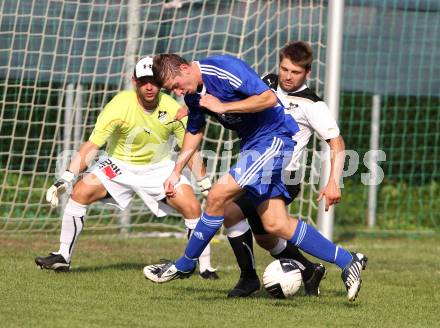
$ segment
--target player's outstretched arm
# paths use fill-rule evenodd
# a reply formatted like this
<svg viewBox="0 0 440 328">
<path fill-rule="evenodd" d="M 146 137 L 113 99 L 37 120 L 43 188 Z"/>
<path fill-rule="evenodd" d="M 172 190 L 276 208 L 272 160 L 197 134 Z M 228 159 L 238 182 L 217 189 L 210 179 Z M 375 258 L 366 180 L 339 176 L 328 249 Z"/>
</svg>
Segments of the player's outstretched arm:
<svg viewBox="0 0 440 328">
<path fill-rule="evenodd" d="M 176 114 L 174 119 L 176 120 L 180 120 L 185 117 L 188 116 L 189 112 L 188 108 L 187 106 L 183 106 L 181 107 L 180 107 Z"/>
<path fill-rule="evenodd" d="M 88 165 L 94 158 L 99 148 L 99 147 L 92 142 L 88 141 L 83 143 L 79 150 L 73 157 L 68 168 L 62 175 L 47 191 L 46 196 L 46 200 L 50 203 L 52 208 L 58 206 L 60 196 L 68 189 L 74 179 L 78 174 L 86 169 Z"/>
<path fill-rule="evenodd" d="M 343 139 L 340 134 L 338 137 L 330 139 L 328 142 L 330 147 L 331 155 L 331 169 L 329 179 L 327 184 L 323 190 L 321 191 L 317 200 L 318 202 L 325 196 L 326 203 L 325 210 L 328 211 L 329 207 L 340 202 L 341 198 L 341 191 L 339 186 L 340 178 L 341 178 L 345 160 L 345 144 Z"/>
<path fill-rule="evenodd" d="M 207 197 L 210 190 L 212 186 L 211 179 L 207 175 L 207 171 L 201 155 L 199 151 L 196 151 L 190 159 L 188 163 L 188 166 L 193 174 L 197 180 L 197 184 L 199 187 L 204 197 Z"/>
<path fill-rule="evenodd" d="M 73 157 L 69 166 L 69 171 L 77 175 L 85 170 L 90 163 L 95 157 L 99 149 L 99 147 L 90 141 L 85 141 L 81 146 L 77 153 Z"/>
<path fill-rule="evenodd" d="M 195 134 L 188 132 L 185 133 L 181 149 L 178 157 L 174 171 L 180 174 L 189 161 L 197 150 L 202 140 L 203 136 L 203 129 Z"/>
<path fill-rule="evenodd" d="M 200 102 L 200 106 L 205 107 L 210 110 L 217 113 L 221 114 L 228 113 L 253 113 L 262 111 L 275 106 L 277 103 L 277 98 L 275 94 L 272 90 L 267 90 L 258 95 L 252 95 L 245 99 L 238 101 L 223 103 L 218 99 L 212 95 L 208 95 L 202 96 Z"/>
<path fill-rule="evenodd" d="M 188 132 L 185 133 L 182 146 L 174 169 L 169 178 L 164 182 L 164 186 L 165 192 L 168 197 L 175 197 L 175 191 L 174 186 L 179 181 L 181 173 L 184 168 L 197 150 L 202 140 L 203 136 L 203 129 L 195 134 Z"/>
</svg>

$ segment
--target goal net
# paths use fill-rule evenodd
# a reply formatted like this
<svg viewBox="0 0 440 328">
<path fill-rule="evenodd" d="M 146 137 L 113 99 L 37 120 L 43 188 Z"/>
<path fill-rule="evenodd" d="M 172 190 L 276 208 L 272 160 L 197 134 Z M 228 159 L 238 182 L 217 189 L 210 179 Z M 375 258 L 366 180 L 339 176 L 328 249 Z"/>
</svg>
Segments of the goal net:
<svg viewBox="0 0 440 328">
<path fill-rule="evenodd" d="M 61 168 L 83 141 L 88 139 L 98 115 L 107 102 L 120 90 L 131 88 L 130 78 L 137 57 L 167 52 L 175 52 L 190 60 L 216 54 L 230 54 L 244 59 L 261 75 L 276 71 L 279 49 L 289 41 L 300 39 L 310 42 L 315 56 L 310 87 L 322 96 L 323 91 L 325 43 L 324 32 L 327 2 L 322 0 L 298 1 L 219 1 L 99 0 L 93 1 L 61 0 L 3 0 L 0 5 L 0 107 L 0 232 L 59 230 L 61 207 L 52 210 L 45 200 L 45 192 L 59 174 L 56 167 Z M 121 212 L 98 203 L 89 207 L 87 217 L 87 230 L 119 230 L 132 231 L 149 229 L 170 231 L 182 229 L 183 225 L 178 217 L 170 216 L 158 219 L 152 215 L 137 197 L 128 210 Z M 237 136 L 209 119 L 202 149 L 211 150 L 207 156 L 208 168 L 214 181 L 234 161 L 237 154 Z M 316 146 L 314 141 L 304 162 L 305 176 L 300 198 L 290 207 L 291 213 L 310 219 L 315 217 L 317 184 L 309 183 L 315 173 L 310 154 Z"/>
</svg>

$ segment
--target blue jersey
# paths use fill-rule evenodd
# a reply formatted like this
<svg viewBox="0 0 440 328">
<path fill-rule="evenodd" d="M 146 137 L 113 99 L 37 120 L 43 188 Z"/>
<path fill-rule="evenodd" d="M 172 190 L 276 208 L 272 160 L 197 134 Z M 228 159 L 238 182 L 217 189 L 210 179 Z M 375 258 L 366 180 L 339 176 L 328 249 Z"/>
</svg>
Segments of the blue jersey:
<svg viewBox="0 0 440 328">
<path fill-rule="evenodd" d="M 292 136 L 298 131 L 298 127 L 295 121 L 287 123 L 285 121 L 284 109 L 281 104 L 256 113 L 230 113 L 220 114 L 212 112 L 205 108 L 200 107 L 199 103 L 201 95 L 205 92 L 214 96 L 222 102 L 232 102 L 242 100 L 254 95 L 258 95 L 270 89 L 260 78 L 253 69 L 240 59 L 227 55 L 222 55 L 205 58 L 199 61 L 199 65 L 204 86 L 204 92 L 193 94 L 189 94 L 185 96 L 185 102 L 189 108 L 189 113 L 187 126 L 187 130 L 194 134 L 200 131 L 205 125 L 205 114 L 210 115 L 214 117 L 226 128 L 236 131 L 241 140 L 241 147 L 250 141 L 262 138 L 271 138 L 275 136 Z"/>
</svg>

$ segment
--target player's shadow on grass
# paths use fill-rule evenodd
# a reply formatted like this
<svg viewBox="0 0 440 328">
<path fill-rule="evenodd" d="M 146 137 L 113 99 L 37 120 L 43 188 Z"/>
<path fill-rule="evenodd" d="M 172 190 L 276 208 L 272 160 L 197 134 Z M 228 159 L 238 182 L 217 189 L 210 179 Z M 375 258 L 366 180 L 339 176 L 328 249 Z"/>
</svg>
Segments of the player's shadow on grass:
<svg viewBox="0 0 440 328">
<path fill-rule="evenodd" d="M 321 288 L 321 295 L 325 296 L 334 297 L 347 297 L 347 293 L 343 290 L 335 289 L 328 289 L 328 290 Z"/>
<path fill-rule="evenodd" d="M 245 298 L 227 298 L 227 295 L 230 290 L 231 289 L 219 288 L 200 287 L 202 286 L 195 287 L 183 286 L 181 287 L 177 287 L 181 295 L 185 295 L 192 294 L 197 299 L 201 301 L 216 301 L 224 299 L 228 299 L 232 302 L 234 301 L 241 302 L 262 299 L 267 300 L 272 302 L 275 301 L 276 303 L 272 306 L 279 307 L 292 307 L 297 306 L 297 302 L 300 302 L 303 297 L 308 297 L 304 295 L 295 295 L 295 298 L 290 300 L 277 300 L 267 293 L 264 289 L 260 289 L 260 290 Z"/>
<path fill-rule="evenodd" d="M 109 270 L 130 271 L 141 271 L 145 265 L 144 263 L 124 262 L 122 263 L 115 263 L 106 265 L 94 266 L 86 267 L 88 266 L 83 266 L 76 268 L 72 268 L 70 271 L 73 273 L 81 273 L 96 272 Z"/>
<path fill-rule="evenodd" d="M 229 291 L 228 289 L 212 287 L 202 286 L 195 287 L 185 286 L 178 286 L 180 287 L 175 288 L 184 293 L 189 293 L 197 295 L 198 294 L 204 294 L 199 296 L 198 298 L 207 300 L 210 299 L 217 299 L 220 297 L 226 297 L 226 296 Z M 206 296 L 206 293 L 212 294 L 212 296 Z"/>
<path fill-rule="evenodd" d="M 175 286 L 181 296 L 190 294 L 195 296 L 198 299 L 204 301 L 212 301 L 222 299 L 226 299 L 229 289 L 212 287 L 202 286 L 195 287 L 189 286 Z M 282 299 L 278 300 L 274 298 L 263 289 L 260 290 L 245 298 L 238 298 L 235 300 L 256 299 L 263 299 L 276 302 L 271 305 L 277 307 L 284 307 L 289 308 L 297 306 L 303 299 L 311 300 L 315 299 L 304 294 L 304 290 L 302 289 L 291 299 Z M 326 298 L 328 297 L 332 299 L 341 299 L 341 306 L 349 308 L 355 308 L 359 306 L 359 302 L 348 302 L 346 298 L 346 292 L 334 289 L 323 292 L 322 297 Z M 169 300 L 173 299 L 171 296 Z M 160 299 L 162 299 L 162 295 Z"/>
<path fill-rule="evenodd" d="M 230 291 L 230 289 L 212 287 L 200 286 L 196 287 L 184 286 L 180 286 L 176 288 L 183 293 L 190 293 L 195 295 L 199 294 L 197 298 L 201 300 L 217 300 L 220 298 L 227 298 L 227 295 Z M 274 300 L 274 298 L 270 295 L 263 289 L 260 290 L 245 298 L 248 299 L 270 299 Z M 298 295 L 298 298 L 307 297 L 304 295 Z M 209 296 L 205 295 L 209 292 Z M 244 299 L 243 297 L 239 299 Z"/>
</svg>

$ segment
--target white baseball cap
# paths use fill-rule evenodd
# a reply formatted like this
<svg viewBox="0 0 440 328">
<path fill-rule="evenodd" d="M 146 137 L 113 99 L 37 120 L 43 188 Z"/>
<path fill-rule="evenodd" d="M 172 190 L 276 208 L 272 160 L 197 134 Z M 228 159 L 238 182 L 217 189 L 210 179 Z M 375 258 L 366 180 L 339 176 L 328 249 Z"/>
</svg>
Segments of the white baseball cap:
<svg viewBox="0 0 440 328">
<path fill-rule="evenodd" d="M 140 59 L 137 63 L 135 67 L 134 73 L 134 77 L 136 80 L 145 77 L 153 77 L 152 64 L 153 66 L 153 58 L 148 56 Z"/>
</svg>

